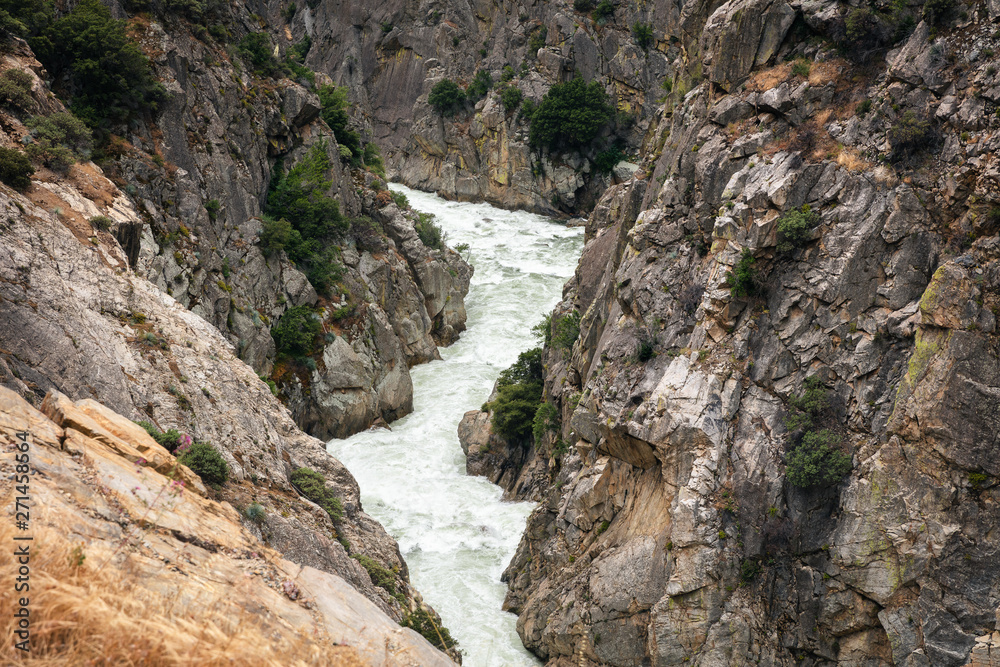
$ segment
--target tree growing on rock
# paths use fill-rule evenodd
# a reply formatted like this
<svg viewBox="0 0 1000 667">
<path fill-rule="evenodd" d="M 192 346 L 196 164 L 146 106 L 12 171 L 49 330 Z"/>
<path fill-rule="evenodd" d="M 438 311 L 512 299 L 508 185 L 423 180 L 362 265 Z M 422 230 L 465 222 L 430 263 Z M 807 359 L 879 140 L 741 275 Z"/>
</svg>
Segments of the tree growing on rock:
<svg viewBox="0 0 1000 667">
<path fill-rule="evenodd" d="M 428 97 L 428 103 L 444 116 L 450 116 L 457 112 L 465 103 L 466 99 L 465 92 L 453 81 L 449 79 L 444 79 L 435 84 Z"/>
<path fill-rule="evenodd" d="M 588 84 L 578 74 L 573 80 L 552 86 L 536 109 L 532 117 L 529 138 L 531 145 L 540 148 L 544 146 L 554 150 L 565 148 L 578 148 L 590 143 L 613 117 L 614 111 L 602 86 L 595 81 Z"/>
</svg>

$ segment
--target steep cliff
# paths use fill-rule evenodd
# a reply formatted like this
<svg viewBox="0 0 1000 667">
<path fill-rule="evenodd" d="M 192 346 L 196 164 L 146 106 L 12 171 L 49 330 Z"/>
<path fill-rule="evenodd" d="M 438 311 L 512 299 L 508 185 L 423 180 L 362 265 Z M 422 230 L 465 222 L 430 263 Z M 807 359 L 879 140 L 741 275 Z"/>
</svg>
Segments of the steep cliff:
<svg viewBox="0 0 1000 667">
<path fill-rule="evenodd" d="M 579 334 L 569 350 L 552 343 L 545 349 L 545 396 L 559 414 L 558 426 L 535 445 L 540 452 L 492 464 L 509 489 L 541 498 L 508 571 L 508 607 L 519 614 L 518 630 L 527 646 L 552 665 L 731 665 L 738 664 L 949 665 L 996 664 L 1000 579 L 992 565 L 997 553 L 998 316 L 1000 312 L 1000 222 L 995 165 L 997 89 L 995 8 L 982 5 L 851 9 L 832 3 L 772 4 L 742 0 L 715 7 L 684 7 L 706 80 L 660 108 L 641 170 L 632 180 L 607 190 L 588 221 L 586 249 L 552 324 L 579 313 Z M 472 412 L 466 421 L 465 444 L 479 448 L 489 437 L 485 417 Z M 518 482 L 540 473 L 549 480 L 544 490 Z"/>
</svg>

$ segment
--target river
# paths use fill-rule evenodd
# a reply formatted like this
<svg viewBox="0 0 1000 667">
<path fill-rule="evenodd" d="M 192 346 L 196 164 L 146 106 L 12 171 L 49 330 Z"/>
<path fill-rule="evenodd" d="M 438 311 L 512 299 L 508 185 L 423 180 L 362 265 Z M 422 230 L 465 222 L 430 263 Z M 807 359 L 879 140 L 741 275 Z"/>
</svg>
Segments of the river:
<svg viewBox="0 0 1000 667">
<path fill-rule="evenodd" d="M 500 371 L 515 361 L 519 353 L 538 344 L 531 330 L 561 297 L 562 285 L 574 272 L 582 247 L 583 229 L 567 227 L 542 216 L 499 209 L 489 205 L 454 202 L 393 184 L 391 190 L 405 193 L 414 209 L 434 214 L 450 245 L 469 244 L 465 256 L 476 269 L 466 301 L 468 329 L 454 345 L 440 350 L 443 359 L 411 368 L 414 391 L 414 412 L 391 424 L 391 430 L 375 429 L 329 443 L 328 450 L 349 468 L 360 484 L 364 510 L 381 522 L 397 541 L 409 567 L 412 583 L 438 612 L 463 651 L 465 667 L 520 667 L 540 664 L 523 646 L 515 630 L 516 617 L 500 609 L 506 590 L 499 577 L 513 555 L 534 504 L 501 502 L 501 490 L 483 478 L 465 475 L 465 458 L 457 439 L 457 425 L 466 411 L 479 408 L 488 396 Z"/>
</svg>

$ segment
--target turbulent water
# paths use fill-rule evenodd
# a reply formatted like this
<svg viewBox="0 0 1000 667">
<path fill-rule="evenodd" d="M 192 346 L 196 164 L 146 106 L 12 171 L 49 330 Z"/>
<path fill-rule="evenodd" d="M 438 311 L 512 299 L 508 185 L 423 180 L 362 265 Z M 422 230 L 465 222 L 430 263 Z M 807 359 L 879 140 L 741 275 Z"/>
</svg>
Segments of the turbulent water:
<svg viewBox="0 0 1000 667">
<path fill-rule="evenodd" d="M 465 667 L 516 667 L 539 664 L 523 647 L 515 631 L 516 616 L 500 610 L 506 589 L 499 577 L 516 548 L 532 504 L 501 502 L 501 490 L 482 478 L 465 475 L 465 458 L 457 438 L 457 424 L 466 411 L 481 407 L 500 371 L 515 361 L 519 353 L 537 344 L 531 330 L 560 298 L 562 285 L 573 272 L 582 247 L 582 230 L 569 228 L 538 215 L 500 210 L 489 205 L 451 202 L 394 184 L 391 189 L 405 193 L 414 209 L 435 214 L 450 246 L 469 244 L 464 254 L 476 268 L 467 300 L 468 328 L 457 343 L 440 351 L 443 359 L 413 368 L 414 413 L 392 424 L 391 430 L 377 429 L 329 443 L 329 451 L 345 463 L 359 481 L 364 508 L 396 538 L 410 569 L 411 581 L 437 611 L 463 650 Z"/>
</svg>

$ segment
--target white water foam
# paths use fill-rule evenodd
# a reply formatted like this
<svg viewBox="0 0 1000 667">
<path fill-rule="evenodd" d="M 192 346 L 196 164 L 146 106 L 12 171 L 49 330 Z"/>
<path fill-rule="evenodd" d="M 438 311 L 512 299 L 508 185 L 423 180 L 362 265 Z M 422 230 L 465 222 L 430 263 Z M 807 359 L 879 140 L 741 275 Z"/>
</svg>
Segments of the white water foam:
<svg viewBox="0 0 1000 667">
<path fill-rule="evenodd" d="M 501 490 L 484 479 L 465 475 L 465 458 L 457 439 L 457 425 L 466 411 L 479 408 L 488 396 L 499 372 L 515 361 L 519 353 L 537 344 L 531 330 L 560 299 L 563 283 L 573 274 L 582 246 L 582 231 L 534 214 L 506 211 L 489 205 L 452 202 L 394 184 L 392 190 L 405 193 L 414 209 L 435 214 L 450 246 L 469 244 L 466 254 L 476 269 L 466 303 L 469 328 L 453 346 L 440 349 L 443 360 L 413 367 L 414 413 L 391 424 L 391 430 L 376 429 L 328 443 L 328 451 L 346 464 L 360 483 L 363 507 L 395 537 L 408 564 L 412 583 L 438 612 L 463 651 L 465 667 L 523 667 L 540 664 L 523 646 L 515 630 L 516 617 L 500 609 L 507 589 L 499 577 L 515 551 L 533 504 L 501 502 Z"/>
</svg>

